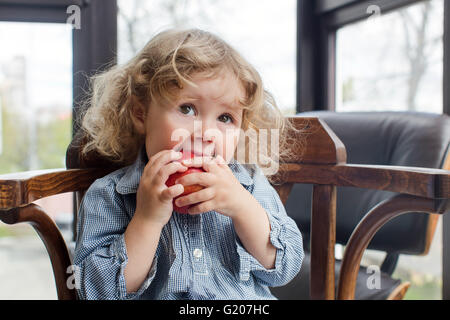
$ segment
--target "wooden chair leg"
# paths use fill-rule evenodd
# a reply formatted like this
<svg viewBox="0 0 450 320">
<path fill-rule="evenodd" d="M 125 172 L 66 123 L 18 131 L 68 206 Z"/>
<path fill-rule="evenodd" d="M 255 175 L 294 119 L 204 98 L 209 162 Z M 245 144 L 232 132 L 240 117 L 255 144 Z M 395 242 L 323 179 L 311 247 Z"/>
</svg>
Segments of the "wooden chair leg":
<svg viewBox="0 0 450 320">
<path fill-rule="evenodd" d="M 335 251 L 336 207 L 336 187 L 331 185 L 313 185 L 312 215 L 311 222 L 311 247 L 310 280 L 310 299 L 316 299 L 335 300 Z"/>
<path fill-rule="evenodd" d="M 0 220 L 8 224 L 14 224 L 24 222 L 28 223 L 34 228 L 45 245 L 51 261 L 57 290 L 58 299 L 63 300 L 72 300 L 77 298 L 75 289 L 69 289 L 67 282 L 68 275 L 66 272 L 68 267 L 72 264 L 70 258 L 65 242 L 59 230 L 53 221 L 40 206 L 34 204 L 30 204 L 24 207 L 15 208 L 8 210 L 0 210 Z"/>
</svg>

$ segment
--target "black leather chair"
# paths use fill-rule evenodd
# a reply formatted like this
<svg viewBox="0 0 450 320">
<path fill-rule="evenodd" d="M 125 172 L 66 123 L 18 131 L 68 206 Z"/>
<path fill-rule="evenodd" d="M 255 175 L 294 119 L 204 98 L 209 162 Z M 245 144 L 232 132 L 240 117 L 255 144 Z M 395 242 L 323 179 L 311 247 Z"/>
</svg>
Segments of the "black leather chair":
<svg viewBox="0 0 450 320">
<path fill-rule="evenodd" d="M 329 111 L 304 112 L 298 115 L 319 117 L 325 121 L 345 145 L 347 152 L 347 163 L 381 165 L 406 166 L 450 169 L 450 116 L 415 112 L 350 112 L 340 113 Z M 355 295 L 355 299 L 381 299 L 402 298 L 409 285 L 391 277 L 394 271 L 400 254 L 423 255 L 428 252 L 434 233 L 438 216 L 421 213 L 413 213 L 397 217 L 382 227 L 372 240 L 368 248 L 386 252 L 386 257 L 381 266 L 381 289 L 370 289 L 367 285 L 367 278 L 373 274 L 362 267 L 359 272 Z M 372 190 L 349 187 L 337 187 L 336 227 L 336 243 L 345 245 L 356 225 L 369 210 L 381 201 L 392 197 L 396 193 L 377 190 Z M 304 248 L 308 251 L 309 243 L 312 185 L 295 184 L 285 206 L 288 213 L 297 223 L 304 237 Z M 280 299 L 309 299 L 309 254 L 307 251 L 302 269 L 297 277 L 284 287 L 272 288 L 272 292 Z M 340 262 L 336 261 L 336 287 L 339 277 Z"/>
</svg>

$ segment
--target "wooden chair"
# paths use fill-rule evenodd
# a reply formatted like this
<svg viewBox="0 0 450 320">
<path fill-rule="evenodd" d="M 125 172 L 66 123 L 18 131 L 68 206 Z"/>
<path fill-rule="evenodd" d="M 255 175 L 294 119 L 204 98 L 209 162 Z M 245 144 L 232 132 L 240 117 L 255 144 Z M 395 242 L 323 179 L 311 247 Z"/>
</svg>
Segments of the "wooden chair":
<svg viewBox="0 0 450 320">
<path fill-rule="evenodd" d="M 337 299 L 354 299 L 355 283 L 362 255 L 370 240 L 381 226 L 391 219 L 405 212 L 417 211 L 442 214 L 449 210 L 450 188 L 450 171 L 438 169 L 368 165 L 354 165 L 346 163 L 346 150 L 342 143 L 323 121 L 317 118 L 296 116 L 288 118 L 297 127 L 303 129 L 308 143 L 303 150 L 290 150 L 291 157 L 281 164 L 276 178 L 281 182 L 273 185 L 284 203 L 287 199 L 294 183 L 313 184 L 311 232 L 311 270 L 310 291 L 312 299 L 335 299 L 335 264 L 336 186 L 350 186 L 391 191 L 402 193 L 393 199 L 380 204 L 367 213 L 355 229 L 346 247 L 340 274 Z M 83 139 L 75 139 L 68 151 L 68 170 L 62 169 L 21 173 L 0 176 L 0 220 L 9 224 L 24 222 L 30 223 L 34 227 L 45 244 L 51 260 L 59 299 L 76 299 L 76 291 L 67 287 L 68 268 L 71 264 L 70 257 L 63 239 L 57 227 L 41 208 L 32 202 L 41 198 L 65 192 L 77 192 L 79 199 L 92 182 L 117 168 L 94 155 L 86 159 L 80 158 L 78 151 Z M 292 133 L 286 133 L 291 137 L 296 138 Z"/>
<path fill-rule="evenodd" d="M 450 116 L 421 112 L 348 112 L 314 111 L 299 114 L 302 116 L 317 117 L 326 123 L 345 145 L 347 154 L 347 162 L 354 164 L 362 164 L 432 168 L 450 170 Z M 391 220 L 381 228 L 371 240 L 367 249 L 375 250 L 379 253 L 386 253 L 383 262 L 377 265 L 370 261 L 370 266 L 360 266 L 355 294 L 355 299 L 400 299 L 410 284 L 392 277 L 400 255 L 426 255 L 430 248 L 435 231 L 439 215 L 411 212 Z M 302 232 L 304 240 L 305 258 L 303 262 L 304 267 L 295 279 L 285 286 L 271 289 L 279 299 L 309 299 L 309 237 L 310 236 L 312 184 L 294 184 L 285 205 L 287 213 L 294 219 Z M 342 245 L 347 243 L 353 230 L 366 213 L 382 201 L 392 198 L 396 194 L 390 191 L 338 186 L 336 198 L 336 243 Z M 375 270 L 380 281 L 376 287 L 366 284 L 374 278 L 373 274 Z M 340 271 L 341 261 L 337 259 L 335 272 L 337 280 Z"/>
</svg>

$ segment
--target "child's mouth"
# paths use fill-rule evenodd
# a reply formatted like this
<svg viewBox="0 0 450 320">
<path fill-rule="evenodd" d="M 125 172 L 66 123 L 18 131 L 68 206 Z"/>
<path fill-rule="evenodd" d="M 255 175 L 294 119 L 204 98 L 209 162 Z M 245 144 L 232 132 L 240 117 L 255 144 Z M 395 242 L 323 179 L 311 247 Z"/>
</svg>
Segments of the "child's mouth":
<svg viewBox="0 0 450 320">
<path fill-rule="evenodd" d="M 183 142 L 180 142 L 180 143 L 173 147 L 172 149 L 175 151 L 185 153 L 190 153 L 194 154 L 195 157 L 216 157 L 217 153 L 216 154 L 216 149 L 214 144 L 210 144 L 206 146 L 203 146 L 203 149 L 199 148 L 195 149 Z M 191 144 L 192 146 L 192 141 Z"/>
<path fill-rule="evenodd" d="M 216 155 L 216 153 L 214 149 L 212 152 L 208 152 L 207 150 L 200 151 L 190 150 L 186 150 L 182 148 L 179 150 L 184 153 L 190 153 L 194 154 L 195 157 L 215 157 Z"/>
</svg>

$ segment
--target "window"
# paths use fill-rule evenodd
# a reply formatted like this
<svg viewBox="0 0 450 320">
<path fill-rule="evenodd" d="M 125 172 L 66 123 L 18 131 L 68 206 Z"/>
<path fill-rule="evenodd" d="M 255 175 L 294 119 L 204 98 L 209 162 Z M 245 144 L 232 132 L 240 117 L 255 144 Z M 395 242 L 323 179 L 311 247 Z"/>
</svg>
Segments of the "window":
<svg viewBox="0 0 450 320">
<path fill-rule="evenodd" d="M 335 110 L 339 112 L 354 111 L 409 111 L 428 112 L 440 114 L 444 113 L 444 82 L 443 78 L 444 62 L 444 0 L 432 0 L 428 1 L 416 1 L 410 6 L 398 6 L 384 14 L 382 9 L 371 3 L 364 7 L 367 13 L 373 12 L 372 16 L 353 22 L 340 24 L 336 30 L 335 73 Z M 425 256 L 400 255 L 393 277 L 410 281 L 411 285 L 404 299 L 442 299 L 442 218 L 438 224 L 429 253 Z M 368 265 L 374 263 L 380 265 L 385 255 L 372 250 L 366 250 L 362 263 Z M 352 20 L 352 16 L 349 9 L 347 15 Z"/>
<path fill-rule="evenodd" d="M 71 139 L 72 103 L 72 47 L 71 26 L 63 24 L 48 24 L 32 23 L 0 22 L 0 40 L 2 47 L 0 54 L 0 94 L 2 121 L 0 165 L 0 174 L 6 173 L 40 169 L 65 167 L 65 151 Z M 60 39 L 56 43 L 53 39 Z"/>
<path fill-rule="evenodd" d="M 1 21 L 0 26 L 0 104 L 0 174 L 32 170 L 65 167 L 65 153 L 72 136 L 72 28 L 69 24 L 55 23 L 39 23 L 5 22 Z M 56 298 L 52 269 L 43 244 L 30 225 L 22 224 L 7 226 L 0 222 L 0 279 L 3 285 L 0 294 L 0 299 L 49 299 Z M 55 221 L 64 221 L 70 227 L 68 220 L 72 220 L 72 194 L 63 194 L 37 201 Z"/>
<path fill-rule="evenodd" d="M 80 114 L 80 104 L 89 88 L 87 78 L 115 60 L 117 51 L 117 5 L 115 0 L 106 1 L 96 0 L 89 1 L 79 0 L 24 0 L 16 1 L 0 0 L 0 40 L 2 44 L 0 58 L 0 174 L 20 171 L 64 167 L 66 149 L 72 137 L 72 125 L 77 131 L 78 123 L 72 123 L 72 119 L 78 119 Z M 0 222 L 0 280 L 2 287 L 0 299 L 53 299 L 57 297 L 51 265 L 44 245 L 29 224 L 5 225 Z M 69 248 L 73 249 L 73 234 L 70 224 L 74 222 L 72 193 L 42 199 L 36 202 L 58 223 Z M 73 4 L 80 10 L 69 9 Z"/>
<path fill-rule="evenodd" d="M 196 27 L 216 33 L 233 46 L 260 72 L 266 87 L 274 96 L 280 108 L 286 115 L 295 113 L 296 85 L 296 0 L 286 0 L 276 3 L 270 0 L 236 1 L 197 0 L 191 1 L 161 0 L 154 1 L 118 0 L 118 64 L 122 63 L 129 59 L 151 39 L 156 33 L 171 27 Z"/>
<path fill-rule="evenodd" d="M 377 16 L 376 12 L 369 18 L 343 27 L 337 30 L 336 49 L 336 111 L 417 111 L 443 113 L 443 18 L 444 0 L 425 1 L 384 14 Z"/>
</svg>

